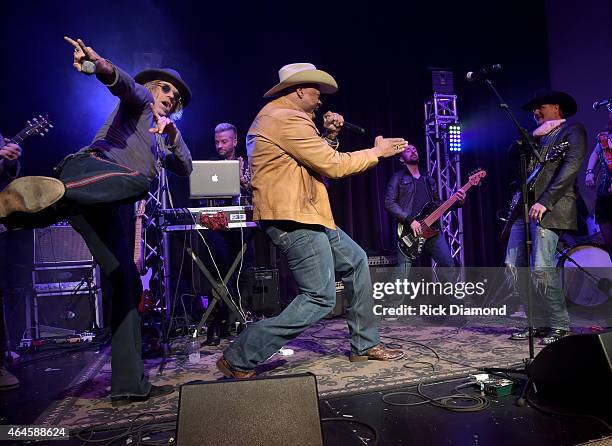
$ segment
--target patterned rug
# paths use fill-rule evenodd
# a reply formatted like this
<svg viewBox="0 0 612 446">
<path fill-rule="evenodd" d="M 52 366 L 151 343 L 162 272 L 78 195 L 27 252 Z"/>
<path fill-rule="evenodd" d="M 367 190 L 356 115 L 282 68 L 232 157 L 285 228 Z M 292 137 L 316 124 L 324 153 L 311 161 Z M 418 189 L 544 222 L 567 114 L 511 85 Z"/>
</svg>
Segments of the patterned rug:
<svg viewBox="0 0 612 446">
<path fill-rule="evenodd" d="M 484 326 L 473 320 L 466 327 L 433 326 L 409 324 L 391 320 L 382 320 L 379 325 L 382 341 L 392 348 L 403 348 L 406 354 L 401 361 L 352 363 L 348 361 L 349 348 L 346 323 L 342 318 L 320 322 L 286 346 L 295 352 L 291 356 L 275 355 L 257 369 L 261 376 L 270 376 L 309 372 L 316 375 L 320 398 L 383 390 L 414 384 L 421 380 L 429 382 L 465 376 L 476 371 L 477 367 L 502 367 L 519 365 L 528 355 L 528 343 L 508 340 L 508 336 L 513 331 L 502 324 L 495 326 L 489 318 Z M 42 425 L 69 426 L 74 430 L 94 425 L 118 427 L 128 424 L 138 416 L 155 415 L 156 420 L 173 419 L 178 411 L 178 392 L 148 401 L 115 408 L 111 406 L 109 397 L 110 381 L 110 357 L 108 351 L 101 351 L 97 358 L 91 362 L 63 393 L 33 424 Z M 214 365 L 227 343 L 214 347 L 202 347 L 198 363 L 190 363 L 184 352 L 186 339 L 173 344 L 172 351 L 176 353 L 160 368 L 161 359 L 149 359 L 145 361 L 145 367 L 152 383 L 178 385 L 197 380 L 208 381 L 223 379 Z"/>
</svg>

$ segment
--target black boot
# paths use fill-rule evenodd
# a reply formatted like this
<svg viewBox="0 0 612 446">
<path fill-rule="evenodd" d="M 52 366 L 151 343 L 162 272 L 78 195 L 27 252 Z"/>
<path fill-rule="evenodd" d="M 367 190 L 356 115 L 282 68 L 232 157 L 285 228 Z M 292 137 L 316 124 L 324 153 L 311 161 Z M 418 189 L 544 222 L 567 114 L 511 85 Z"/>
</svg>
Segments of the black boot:
<svg viewBox="0 0 612 446">
<path fill-rule="evenodd" d="M 221 336 L 221 325 L 216 323 L 209 325 L 207 332 L 207 338 L 204 345 L 212 346 L 216 346 L 220 344 Z"/>
</svg>

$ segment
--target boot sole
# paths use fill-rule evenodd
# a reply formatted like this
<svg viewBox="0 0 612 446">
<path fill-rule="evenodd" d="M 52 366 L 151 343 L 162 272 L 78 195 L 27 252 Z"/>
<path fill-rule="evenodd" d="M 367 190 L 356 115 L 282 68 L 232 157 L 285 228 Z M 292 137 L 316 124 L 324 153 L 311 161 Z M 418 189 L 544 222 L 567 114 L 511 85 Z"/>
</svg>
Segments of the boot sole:
<svg viewBox="0 0 612 446">
<path fill-rule="evenodd" d="M 227 363 L 223 361 L 223 357 L 218 360 L 217 359 L 216 365 L 219 371 L 226 377 L 239 380 L 254 378 L 256 375 L 256 373 L 250 376 L 239 377 L 235 375 L 233 371 L 225 364 Z"/>
<path fill-rule="evenodd" d="M 378 361 L 393 361 L 401 359 L 404 357 L 404 352 L 396 357 L 383 359 L 379 359 L 370 357 L 366 355 L 354 355 L 349 357 L 349 361 L 352 362 L 364 362 L 369 360 Z"/>
<path fill-rule="evenodd" d="M 10 183 L 0 194 L 0 218 L 5 218 L 14 212 L 35 213 L 40 211 L 52 205 L 61 199 L 64 195 L 65 191 L 65 187 L 63 183 L 55 178 L 38 176 L 28 177 L 19 178 Z"/>
<path fill-rule="evenodd" d="M 219 371 L 225 376 L 229 378 L 234 378 L 232 371 L 227 367 L 225 365 L 222 360 L 223 359 L 219 359 L 216 363 L 216 365 Z"/>
</svg>

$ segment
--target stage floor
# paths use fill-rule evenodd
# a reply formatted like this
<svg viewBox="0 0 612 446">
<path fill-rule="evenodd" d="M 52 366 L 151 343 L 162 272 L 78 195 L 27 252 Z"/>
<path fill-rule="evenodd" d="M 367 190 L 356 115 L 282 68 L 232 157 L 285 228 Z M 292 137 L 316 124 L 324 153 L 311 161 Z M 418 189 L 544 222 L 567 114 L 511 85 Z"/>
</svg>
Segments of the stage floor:
<svg viewBox="0 0 612 446">
<path fill-rule="evenodd" d="M 491 399 L 486 410 L 470 413 L 455 413 L 426 404 L 412 407 L 393 406 L 382 402 L 382 395 L 402 389 L 412 388 L 420 382 L 430 396 L 447 395 L 480 367 L 510 367 L 519 365 L 528 355 L 527 343 L 507 340 L 514 328 L 471 320 L 457 327 L 427 324 L 409 324 L 396 320 L 381 320 L 380 327 L 382 341 L 393 347 L 402 347 L 407 354 L 403 360 L 391 362 L 352 363 L 348 361 L 349 348 L 345 320 L 338 318 L 315 325 L 287 346 L 295 351 L 291 356 L 276 355 L 257 369 L 263 377 L 308 372 L 316 374 L 322 417 L 353 417 L 373 425 L 379 433 L 379 444 L 444 444 L 473 445 L 498 444 L 571 445 L 603 436 L 605 432 L 597 422 L 586 420 L 559 420 L 540 413 L 529 407 L 521 408 L 514 406 L 514 396 Z M 156 423 L 173 423 L 178 409 L 178 392 L 146 402 L 113 409 L 109 401 L 110 369 L 108 345 L 97 348 L 37 353 L 25 363 L 12 369 L 21 381 L 20 389 L 3 393 L 0 408 L 2 418 L 0 424 L 31 424 L 53 426 L 70 426 L 72 433 L 95 425 L 97 431 L 112 428 L 124 428 L 134 421 L 154 415 Z M 206 381 L 222 379 L 214 364 L 224 347 L 202 347 L 200 361 L 191 364 L 184 352 L 185 338 L 173 341 L 173 354 L 163 366 L 159 358 L 146 359 L 146 369 L 153 383 L 178 385 L 197 380 Z M 327 444 L 361 444 L 359 438 L 372 438 L 367 429 L 344 423 L 327 423 L 323 425 Z"/>
</svg>

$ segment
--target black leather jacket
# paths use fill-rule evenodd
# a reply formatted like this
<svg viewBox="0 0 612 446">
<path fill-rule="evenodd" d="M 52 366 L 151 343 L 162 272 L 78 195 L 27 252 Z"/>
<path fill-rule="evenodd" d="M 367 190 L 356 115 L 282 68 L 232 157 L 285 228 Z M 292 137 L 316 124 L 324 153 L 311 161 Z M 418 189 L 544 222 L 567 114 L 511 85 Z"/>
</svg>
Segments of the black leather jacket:
<svg viewBox="0 0 612 446">
<path fill-rule="evenodd" d="M 411 224 L 415 216 L 421 209 L 413 209 L 415 186 L 413 177 L 404 167 L 402 170 L 395 173 L 388 184 L 385 197 L 385 208 L 397 221 L 402 223 Z M 431 176 L 421 173 L 425 178 L 427 186 L 428 201 L 433 201 L 438 205 L 440 200 L 438 194 L 436 181 Z"/>
<path fill-rule="evenodd" d="M 549 210 L 545 213 L 540 225 L 545 228 L 554 229 L 577 229 L 577 219 L 576 194 L 573 186 L 577 175 L 586 154 L 586 131 L 583 125 L 579 123 L 570 124 L 566 122 L 560 126 L 560 130 L 545 143 L 546 147 L 551 147 L 566 141 L 570 144 L 563 158 L 546 164 L 536 181 L 533 189 L 535 201 L 545 206 Z M 512 157 L 518 155 L 514 144 L 511 148 Z M 544 157 L 546 149 L 542 151 Z"/>
</svg>

